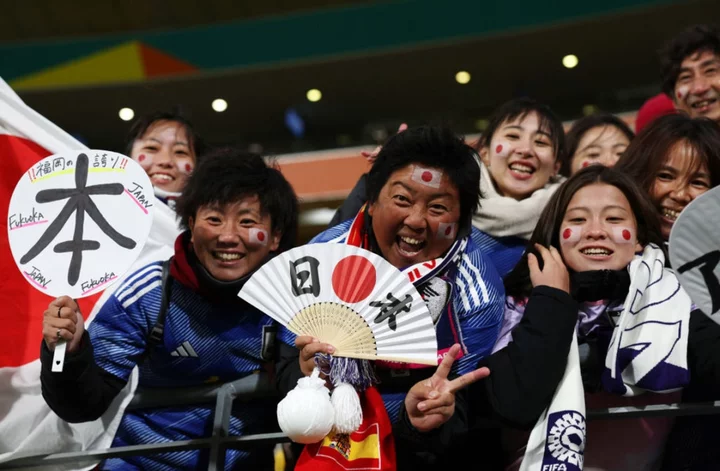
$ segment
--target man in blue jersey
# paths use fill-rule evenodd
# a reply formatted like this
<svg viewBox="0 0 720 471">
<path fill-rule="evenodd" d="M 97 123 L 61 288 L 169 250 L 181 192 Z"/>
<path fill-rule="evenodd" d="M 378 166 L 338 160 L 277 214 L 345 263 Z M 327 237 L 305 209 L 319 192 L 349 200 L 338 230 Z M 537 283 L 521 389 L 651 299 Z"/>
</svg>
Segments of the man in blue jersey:
<svg viewBox="0 0 720 471">
<path fill-rule="evenodd" d="M 474 372 L 482 358 L 491 353 L 503 319 L 504 289 L 497 271 L 473 242 L 471 219 L 480 200 L 479 186 L 480 172 L 473 149 L 448 129 L 425 126 L 409 129 L 394 136 L 383 146 L 367 177 L 367 201 L 355 218 L 329 229 L 315 237 L 312 242 L 344 243 L 361 247 L 379 254 L 405 274 L 423 296 L 435 323 L 438 343 L 438 363 L 455 343 L 461 347 L 451 371 L 451 378 Z M 447 404 L 441 420 L 433 421 L 436 434 L 423 425 L 427 422 L 412 388 L 422 386 L 436 369 L 416 365 L 376 362 L 378 388 L 393 426 L 398 469 L 436 469 L 440 463 L 448 464 L 446 457 L 435 451 L 445 441 L 444 447 L 467 431 L 468 407 L 463 395 L 456 396 L 453 404 Z M 310 375 L 313 369 L 315 353 L 333 353 L 333 347 L 306 337 L 296 337 L 282 328 L 280 338 L 286 345 L 295 345 L 300 351 L 283 346 L 281 363 L 278 368 L 278 382 L 282 392 L 294 388 L 299 377 Z M 427 443 L 416 434 L 429 433 Z"/>
<path fill-rule="evenodd" d="M 67 422 L 86 422 L 100 417 L 126 383 L 133 368 L 139 365 L 139 386 L 146 388 L 183 387 L 235 380 L 263 369 L 271 359 L 263 352 L 264 329 L 272 323 L 269 318 L 239 299 L 238 292 L 253 272 L 276 253 L 294 246 L 297 230 L 297 199 L 290 185 L 278 170 L 268 166 L 260 156 L 226 148 L 207 155 L 196 168 L 178 201 L 177 212 L 186 231 L 176 239 L 174 256 L 169 261 L 152 263 L 129 275 L 104 304 L 86 332 L 76 303 L 67 296 L 54 299 L 44 313 L 41 375 L 43 395 L 48 405 Z M 182 440 L 207 436 L 212 427 L 212 407 L 198 406 L 129 411 L 124 415 L 112 446 Z M 201 469 L 207 467 L 208 451 L 191 451 L 105 460 L 98 469 Z M 276 431 L 275 400 L 266 399 L 250 407 L 240 404 L 234 408 L 230 425 L 233 435 Z M 227 450 L 226 461 L 228 468 L 273 469 L 271 448 L 257 447 L 251 451 Z M 63 373 L 51 373 L 52 353 L 59 337 L 69 342 Z M 170 300 L 166 310 L 161 309 L 163 295 Z M 163 284 L 163 270 L 167 265 L 170 277 Z M 162 310 L 166 315 L 158 322 Z"/>
</svg>

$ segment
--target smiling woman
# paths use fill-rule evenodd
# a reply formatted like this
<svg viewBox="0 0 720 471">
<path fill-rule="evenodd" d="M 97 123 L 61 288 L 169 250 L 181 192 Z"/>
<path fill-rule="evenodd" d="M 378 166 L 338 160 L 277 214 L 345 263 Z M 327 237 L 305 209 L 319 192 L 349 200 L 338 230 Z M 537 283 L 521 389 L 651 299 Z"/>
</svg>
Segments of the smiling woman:
<svg viewBox="0 0 720 471">
<path fill-rule="evenodd" d="M 663 237 L 668 240 L 673 224 L 682 210 L 699 195 L 720 184 L 720 157 L 717 152 L 720 147 L 720 128 L 715 122 L 705 118 L 693 119 L 679 113 L 658 118 L 640 132 L 627 149 L 616 165 L 618 169 L 636 180 L 650 196 L 661 217 L 661 228 Z"/>
<path fill-rule="evenodd" d="M 159 112 L 140 117 L 131 127 L 127 141 L 126 153 L 143 167 L 151 179 L 155 192 L 155 196 L 173 208 L 176 200 L 185 186 L 190 175 L 197 164 L 198 156 L 204 152 L 204 145 L 200 137 L 196 133 L 190 121 L 176 112 Z"/>
<path fill-rule="evenodd" d="M 575 311 L 570 320 L 576 327 L 563 339 L 571 354 L 561 360 L 569 372 L 557 388 L 556 398 L 538 422 L 529 442 L 527 434 L 506 429 L 504 441 L 512 462 L 506 469 L 516 469 L 521 463 L 536 459 L 518 446 L 527 442 L 529 450 L 544 450 L 547 442 L 550 453 L 539 452 L 544 464 L 555 462 L 553 439 L 574 444 L 570 448 L 581 469 L 596 469 L 617 470 L 656 469 L 672 422 L 666 418 L 645 418 L 629 420 L 617 426 L 606 421 L 585 422 L 585 404 L 590 408 L 629 406 L 638 407 L 677 400 L 671 393 L 699 379 L 704 371 L 709 390 L 717 393 L 718 377 L 706 370 L 717 368 L 717 343 L 720 338 L 720 328 L 696 310 L 672 271 L 665 266 L 663 243 L 656 211 L 647 195 L 631 178 L 615 169 L 597 165 L 579 170 L 553 196 L 542 214 L 528 246 L 528 253 L 504 281 L 507 294 L 504 323 L 495 351 L 500 351 L 522 341 L 519 332 L 521 322 L 551 323 L 554 315 L 566 308 Z M 552 304 L 540 308 L 542 299 L 552 299 Z M 573 417 L 570 425 L 561 417 Z M 642 353 L 635 348 L 638 344 L 644 345 Z M 640 394 L 646 391 L 662 394 Z"/>
</svg>

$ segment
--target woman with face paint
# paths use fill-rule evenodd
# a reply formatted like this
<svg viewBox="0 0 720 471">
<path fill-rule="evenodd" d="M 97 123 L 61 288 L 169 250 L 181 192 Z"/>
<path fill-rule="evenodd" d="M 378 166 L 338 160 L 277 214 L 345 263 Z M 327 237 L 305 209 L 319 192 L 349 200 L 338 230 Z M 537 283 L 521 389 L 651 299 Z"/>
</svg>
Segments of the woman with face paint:
<svg viewBox="0 0 720 471">
<path fill-rule="evenodd" d="M 485 357 L 493 346 L 502 316 L 504 295 L 500 278 L 481 250 L 473 243 L 471 217 L 479 202 L 479 170 L 474 149 L 448 129 L 424 126 L 405 130 L 390 138 L 381 149 L 367 177 L 367 203 L 357 212 L 355 217 L 316 236 L 310 243 L 337 243 L 358 246 L 380 255 L 399 270 L 416 286 L 426 303 L 434 322 L 442 374 L 433 375 L 435 367 L 394 362 L 374 362 L 373 369 L 379 380 L 377 387 L 392 425 L 398 469 L 436 469 L 440 462 L 446 465 L 457 455 L 447 450 L 452 444 L 462 448 L 468 420 L 464 388 L 448 386 L 447 380 L 466 385 L 488 375 L 487 369 L 477 369 L 479 361 Z M 312 374 L 317 353 L 333 354 L 333 346 L 308 337 L 299 337 L 281 328 L 278 336 L 290 350 L 285 349 L 286 362 L 277 372 L 280 391 L 290 391 L 296 384 L 298 378 Z"/>
<path fill-rule="evenodd" d="M 716 397 L 720 393 L 720 328 L 694 307 L 672 271 L 665 267 L 665 253 L 657 216 L 651 201 L 633 180 L 617 170 L 600 166 L 591 166 L 577 172 L 553 196 L 542 214 L 528 245 L 528 252 L 504 281 L 507 294 L 504 325 L 494 351 L 500 352 L 507 348 L 526 349 L 534 343 L 544 344 L 551 340 L 545 336 L 519 336 L 521 326 L 535 323 L 537 332 L 554 323 L 568 355 L 551 359 L 547 362 L 560 362 L 565 372 L 556 389 L 546 414 L 540 415 L 531 434 L 507 429 L 503 432 L 504 445 L 512 457 L 506 469 L 518 469 L 521 462 L 533 469 L 560 463 L 570 470 L 583 469 L 622 471 L 658 469 L 664 444 L 673 420 L 668 418 L 643 418 L 620 421 L 585 421 L 585 409 L 666 403 L 678 400 L 678 391 L 700 377 Z M 549 380 L 543 370 L 527 378 L 528 391 Z"/>
<path fill-rule="evenodd" d="M 142 166 L 150 178 L 153 186 L 156 197 L 168 205 L 172 210 L 175 206 L 175 200 L 179 197 L 195 167 L 199 156 L 204 152 L 202 141 L 189 121 L 177 113 L 160 112 L 143 116 L 132 125 L 127 141 L 126 154 Z"/>
<path fill-rule="evenodd" d="M 566 176 L 571 176 L 579 170 L 590 165 L 602 165 L 611 167 L 615 165 L 634 137 L 633 131 L 619 118 L 611 114 L 598 114 L 581 118 L 574 123 L 566 135 L 567 152 L 564 157 L 560 173 Z"/>
<path fill-rule="evenodd" d="M 715 122 L 705 118 L 693 119 L 681 114 L 674 114 L 658 118 L 640 132 L 627 149 L 616 165 L 617 169 L 635 179 L 650 196 L 660 216 L 662 236 L 667 241 L 674 223 L 680 213 L 692 200 L 720 183 L 720 128 Z"/>
<path fill-rule="evenodd" d="M 564 152 L 564 132 L 562 124 L 550 108 L 529 98 L 519 98 L 507 102 L 499 107 L 490 118 L 488 126 L 478 143 L 478 148 L 481 159 L 481 191 L 484 197 L 483 202 L 473 217 L 473 225 L 481 231 L 476 241 L 493 261 L 502 277 L 507 274 L 518 261 L 546 203 L 564 179 L 558 175 Z"/>
</svg>

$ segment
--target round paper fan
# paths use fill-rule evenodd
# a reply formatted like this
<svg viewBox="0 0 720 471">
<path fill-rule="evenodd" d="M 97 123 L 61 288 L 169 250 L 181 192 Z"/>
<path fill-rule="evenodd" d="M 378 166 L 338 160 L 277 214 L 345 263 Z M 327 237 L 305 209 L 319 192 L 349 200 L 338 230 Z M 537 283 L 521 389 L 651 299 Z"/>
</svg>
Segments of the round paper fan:
<svg viewBox="0 0 720 471">
<path fill-rule="evenodd" d="M 334 356 L 373 360 L 382 360 L 437 365 L 437 340 L 432 318 L 422 297 L 407 277 L 383 258 L 364 249 L 343 244 L 323 243 L 303 245 L 278 255 L 252 275 L 240 292 L 239 296 L 298 335 L 308 335 L 335 346 Z"/>
</svg>

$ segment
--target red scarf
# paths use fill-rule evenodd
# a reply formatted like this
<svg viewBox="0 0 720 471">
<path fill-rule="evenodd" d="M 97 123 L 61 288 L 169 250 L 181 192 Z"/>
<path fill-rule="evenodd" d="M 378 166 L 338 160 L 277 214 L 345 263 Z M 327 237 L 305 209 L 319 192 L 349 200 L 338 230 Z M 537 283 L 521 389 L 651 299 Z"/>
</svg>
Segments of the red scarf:
<svg viewBox="0 0 720 471">
<path fill-rule="evenodd" d="M 321 441 L 317 443 L 305 446 L 295 466 L 295 471 L 320 471 L 365 470 L 396 471 L 396 463 L 395 446 L 392 434 L 392 427 L 381 396 L 373 386 L 360 395 L 363 414 L 363 420 L 357 431 L 350 434 L 336 434 L 332 432 Z"/>
</svg>

